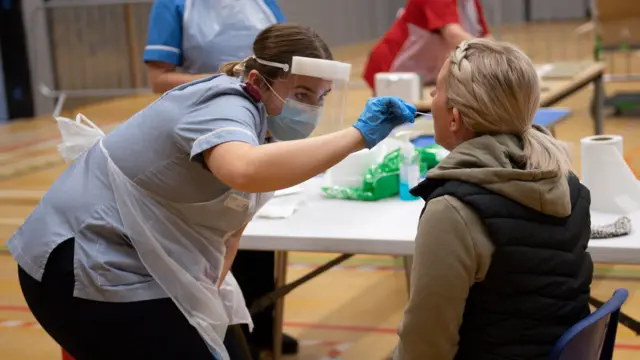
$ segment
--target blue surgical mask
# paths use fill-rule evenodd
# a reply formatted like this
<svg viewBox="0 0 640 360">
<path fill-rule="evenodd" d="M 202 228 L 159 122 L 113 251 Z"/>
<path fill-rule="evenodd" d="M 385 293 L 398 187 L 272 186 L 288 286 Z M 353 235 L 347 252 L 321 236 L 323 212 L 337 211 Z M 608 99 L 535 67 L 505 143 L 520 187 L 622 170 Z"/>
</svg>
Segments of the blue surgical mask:
<svg viewBox="0 0 640 360">
<path fill-rule="evenodd" d="M 316 106 L 300 102 L 289 98 L 283 99 L 271 86 L 265 77 L 260 75 L 273 94 L 284 104 L 281 113 L 275 116 L 267 116 L 267 127 L 272 137 L 281 141 L 297 140 L 306 138 L 316 129 L 322 113 L 322 106 Z"/>
<path fill-rule="evenodd" d="M 280 114 L 276 116 L 267 116 L 267 125 L 271 134 L 275 139 L 283 141 L 303 139 L 308 137 L 316 128 L 322 113 L 322 107 L 302 103 L 292 99 L 285 99 L 283 108 Z"/>
</svg>

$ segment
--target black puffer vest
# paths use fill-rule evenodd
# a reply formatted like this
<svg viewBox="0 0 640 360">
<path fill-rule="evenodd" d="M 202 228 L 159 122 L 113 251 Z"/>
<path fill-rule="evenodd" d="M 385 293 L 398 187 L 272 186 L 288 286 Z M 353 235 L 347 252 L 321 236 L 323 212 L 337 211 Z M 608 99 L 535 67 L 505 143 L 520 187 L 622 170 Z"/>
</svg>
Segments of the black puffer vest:
<svg viewBox="0 0 640 360">
<path fill-rule="evenodd" d="M 590 235 L 590 195 L 588 189 L 581 184 L 576 176 L 572 174 L 568 178 L 572 208 L 572 214 L 565 218 L 552 217 L 531 209 L 477 185 L 460 181 L 428 179 L 412 190 L 413 195 L 422 197 L 426 201 L 445 195 L 453 196 L 474 210 L 482 220 L 495 247 L 489 270 L 484 281 L 476 283 L 471 289 L 468 297 L 460 330 L 459 348 L 454 360 L 546 360 L 555 343 L 567 329 L 589 314 L 588 300 L 594 264 L 586 250 Z"/>
</svg>

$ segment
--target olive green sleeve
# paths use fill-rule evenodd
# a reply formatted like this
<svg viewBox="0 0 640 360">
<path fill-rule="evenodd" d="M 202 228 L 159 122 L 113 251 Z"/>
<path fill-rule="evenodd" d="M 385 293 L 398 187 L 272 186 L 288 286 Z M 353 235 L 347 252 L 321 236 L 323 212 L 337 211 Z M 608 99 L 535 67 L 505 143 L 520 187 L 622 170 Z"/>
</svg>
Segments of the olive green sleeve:
<svg viewBox="0 0 640 360">
<path fill-rule="evenodd" d="M 463 317 L 466 300 L 472 285 L 483 278 L 488 268 L 493 249 L 480 220 L 473 211 L 453 197 L 445 196 L 430 201 L 420 221 L 415 243 L 415 249 L 411 277 L 410 298 L 398 331 L 399 342 L 394 355 L 394 360 L 452 360 L 457 352 L 459 338 L 458 333 Z"/>
</svg>

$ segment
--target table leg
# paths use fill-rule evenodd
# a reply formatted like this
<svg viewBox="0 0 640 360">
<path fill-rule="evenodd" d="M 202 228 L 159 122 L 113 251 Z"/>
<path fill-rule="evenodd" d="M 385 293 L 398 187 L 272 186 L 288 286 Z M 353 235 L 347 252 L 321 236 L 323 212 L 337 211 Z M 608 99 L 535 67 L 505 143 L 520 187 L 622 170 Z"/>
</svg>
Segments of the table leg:
<svg viewBox="0 0 640 360">
<path fill-rule="evenodd" d="M 593 81 L 594 87 L 594 95 L 593 99 L 594 103 L 594 108 L 593 115 L 594 119 L 595 135 L 602 135 L 604 132 L 604 107 L 605 97 L 603 77 L 604 76 L 600 75 Z"/>
<path fill-rule="evenodd" d="M 403 256 L 403 263 L 405 274 L 406 281 L 407 285 L 407 290 L 409 293 L 410 287 L 410 279 L 412 266 L 413 260 L 413 256 Z"/>
<path fill-rule="evenodd" d="M 274 360 L 279 360 L 282 355 L 282 349 L 284 306 L 284 297 L 278 297 L 275 303 L 274 324 L 274 335 L 273 356 Z M 280 288 L 286 285 L 286 277 L 288 258 L 288 251 L 276 251 L 275 254 L 276 257 L 275 262 L 275 271 L 276 289 Z"/>
<path fill-rule="evenodd" d="M 274 315 L 274 335 L 273 358 L 276 360 L 281 357 L 282 349 L 282 332 L 284 301 L 283 297 L 301 285 L 330 269 L 351 258 L 354 254 L 343 254 L 297 279 L 290 284 L 286 284 L 287 258 L 289 254 L 285 251 L 275 251 L 275 266 L 274 270 L 276 286 L 276 289 L 270 293 L 265 295 L 253 302 L 249 310 L 252 316 L 262 311 L 275 304 Z"/>
</svg>

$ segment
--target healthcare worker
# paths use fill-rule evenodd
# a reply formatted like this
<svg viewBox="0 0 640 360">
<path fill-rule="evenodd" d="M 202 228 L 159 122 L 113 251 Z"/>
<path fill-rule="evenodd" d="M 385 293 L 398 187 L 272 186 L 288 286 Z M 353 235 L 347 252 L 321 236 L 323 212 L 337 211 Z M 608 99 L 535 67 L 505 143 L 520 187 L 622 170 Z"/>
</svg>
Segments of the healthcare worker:
<svg viewBox="0 0 640 360">
<path fill-rule="evenodd" d="M 163 93 L 179 85 L 216 73 L 222 64 L 249 56 L 254 39 L 260 31 L 273 24 L 285 22 L 285 18 L 276 0 L 224 0 L 210 1 L 188 0 L 154 0 L 150 15 L 147 42 L 144 53 L 144 60 L 147 65 L 150 84 L 155 92 Z"/>
<path fill-rule="evenodd" d="M 305 139 L 325 119 L 344 114 L 346 84 L 350 75 L 350 65 L 334 61 L 326 43 L 311 29 L 293 24 L 273 24 L 255 38 L 252 57 L 222 67 L 227 72 L 176 87 L 105 136 L 84 117 L 73 120 L 57 118 L 63 141 L 59 148 L 65 159 L 74 159 L 7 244 L 18 265 L 19 279 L 27 304 L 43 328 L 76 360 L 129 359 L 230 359 L 222 341 L 229 324 L 252 323 L 239 287 L 229 270 L 245 226 L 275 190 L 294 186 L 330 168 L 353 152 L 374 146 L 400 124 L 413 121 L 415 108 L 394 97 L 371 98 L 353 126 L 332 133 Z M 280 141 L 266 143 L 268 136 Z"/>
<path fill-rule="evenodd" d="M 147 66 L 149 79 L 152 89 L 158 93 L 163 93 L 177 86 L 217 73 L 221 65 L 227 62 L 245 58 L 252 54 L 252 46 L 256 36 L 260 31 L 273 24 L 285 22 L 285 18 L 275 0 L 219 0 L 215 1 L 187 0 L 154 0 L 150 16 L 147 44 L 144 53 L 144 60 Z M 243 291 L 246 302 L 249 306 L 260 297 L 273 291 L 275 287 L 274 269 L 275 263 L 275 252 L 239 250 L 232 270 Z M 270 307 L 252 316 L 257 329 L 251 333 L 244 327 L 248 342 L 257 359 L 259 351 L 270 351 L 273 347 L 274 310 Z M 295 354 L 298 350 L 298 342 L 293 338 L 283 333 L 281 349 L 283 354 Z M 232 336 L 226 341 L 234 341 Z M 232 343 L 227 346 L 233 348 Z"/>
<path fill-rule="evenodd" d="M 388 31 L 374 47 L 369 56 L 363 76 L 368 85 L 375 91 L 375 74 L 383 72 L 409 72 L 418 73 L 425 85 L 433 85 L 441 67 L 452 50 L 463 41 L 478 37 L 486 37 L 490 35 L 484 16 L 480 0 L 408 0 L 405 7 L 398 12 L 397 18 Z"/>
</svg>

